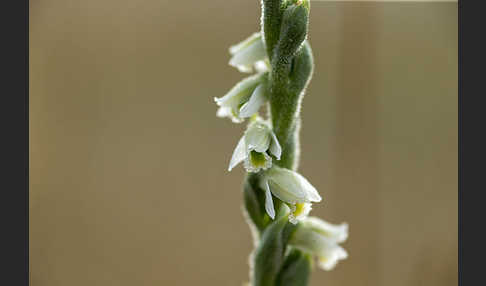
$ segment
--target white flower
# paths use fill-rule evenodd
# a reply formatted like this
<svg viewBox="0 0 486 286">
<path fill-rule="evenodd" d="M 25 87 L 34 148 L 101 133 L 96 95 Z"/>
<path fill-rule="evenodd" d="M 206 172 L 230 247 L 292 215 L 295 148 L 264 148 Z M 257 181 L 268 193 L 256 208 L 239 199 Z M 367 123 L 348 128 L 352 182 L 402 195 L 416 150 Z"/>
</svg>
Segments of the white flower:
<svg viewBox="0 0 486 286">
<path fill-rule="evenodd" d="M 297 228 L 290 241 L 292 245 L 317 257 L 319 263 L 318 264 L 321 268 L 328 271 L 333 269 L 339 261 L 348 258 L 348 252 L 338 244 L 345 241 L 348 236 L 348 224 L 344 223 L 337 225 L 331 224 L 316 217 L 306 217 Z"/>
<path fill-rule="evenodd" d="M 269 216 L 274 220 L 275 213 L 272 196 L 272 194 L 279 199 L 287 204 L 290 208 L 291 212 L 289 216 L 289 221 L 294 224 L 306 217 L 310 211 L 312 202 L 320 202 L 322 199 L 317 191 L 308 181 L 308 180 L 298 173 L 290 170 L 275 166 L 265 172 L 260 182 L 262 190 L 265 190 L 265 208 Z"/>
<path fill-rule="evenodd" d="M 261 106 L 266 102 L 267 98 L 266 94 L 267 90 L 265 78 L 265 74 L 257 74 L 244 79 L 238 83 L 224 96 L 220 98 L 214 98 L 215 101 L 220 107 L 217 112 L 217 117 L 230 117 L 234 123 L 239 123 L 243 122 L 244 118 L 247 118 L 258 112 Z"/>
<path fill-rule="evenodd" d="M 266 170 L 272 166 L 272 158 L 270 154 L 274 155 L 279 161 L 281 154 L 281 147 L 275 135 L 268 125 L 259 119 L 258 119 L 249 125 L 243 136 L 239 141 L 234 151 L 227 170 L 230 171 L 238 164 L 244 160 L 245 169 L 249 172 L 257 172 L 260 170 Z"/>
<path fill-rule="evenodd" d="M 249 73 L 253 72 L 254 69 L 260 72 L 268 70 L 268 62 L 265 49 L 263 39 L 262 41 L 261 33 L 258 32 L 253 34 L 249 37 L 243 41 L 237 44 L 230 47 L 229 51 L 232 56 L 228 64 L 237 68 L 240 72 Z"/>
</svg>

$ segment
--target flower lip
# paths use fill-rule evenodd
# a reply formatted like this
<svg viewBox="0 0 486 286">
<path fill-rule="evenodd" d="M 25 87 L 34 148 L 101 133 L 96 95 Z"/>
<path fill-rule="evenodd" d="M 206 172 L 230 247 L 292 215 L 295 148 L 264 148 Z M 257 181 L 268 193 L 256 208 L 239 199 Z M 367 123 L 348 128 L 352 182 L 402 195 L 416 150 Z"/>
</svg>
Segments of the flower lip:
<svg viewBox="0 0 486 286">
<path fill-rule="evenodd" d="M 248 153 L 244 162 L 245 169 L 249 172 L 257 172 L 261 170 L 265 170 L 269 169 L 272 165 L 272 158 L 265 152 L 260 153 L 253 150 L 249 152 Z"/>
<path fill-rule="evenodd" d="M 348 254 L 346 250 L 337 244 L 334 249 L 327 254 L 326 256 L 322 256 L 318 257 L 319 265 L 323 270 L 329 271 L 335 268 L 335 267 L 339 261 L 348 258 Z"/>
<path fill-rule="evenodd" d="M 289 215 L 289 222 L 295 224 L 305 219 L 311 211 L 312 207 L 311 203 L 295 203 L 297 204 L 291 206 L 291 212 Z"/>
<path fill-rule="evenodd" d="M 254 150 L 251 150 L 249 155 L 247 156 L 249 157 L 252 164 L 252 165 L 260 167 L 262 167 L 265 165 L 266 159 L 263 153 L 258 152 Z"/>
</svg>

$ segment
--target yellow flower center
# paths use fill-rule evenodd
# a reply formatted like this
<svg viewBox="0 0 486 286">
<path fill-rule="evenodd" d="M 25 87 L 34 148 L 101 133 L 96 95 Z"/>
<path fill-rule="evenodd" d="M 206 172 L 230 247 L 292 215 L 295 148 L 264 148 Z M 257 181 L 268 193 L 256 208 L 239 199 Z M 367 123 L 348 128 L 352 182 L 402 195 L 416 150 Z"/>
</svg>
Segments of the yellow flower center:
<svg viewBox="0 0 486 286">
<path fill-rule="evenodd" d="M 264 166 L 266 161 L 265 156 L 261 153 L 260 153 L 253 150 L 250 153 L 250 160 L 253 166 L 258 167 L 262 167 Z"/>
<path fill-rule="evenodd" d="M 304 203 L 296 203 L 295 205 L 295 209 L 293 213 L 294 217 L 297 217 L 303 214 L 304 210 L 305 210 Z"/>
</svg>

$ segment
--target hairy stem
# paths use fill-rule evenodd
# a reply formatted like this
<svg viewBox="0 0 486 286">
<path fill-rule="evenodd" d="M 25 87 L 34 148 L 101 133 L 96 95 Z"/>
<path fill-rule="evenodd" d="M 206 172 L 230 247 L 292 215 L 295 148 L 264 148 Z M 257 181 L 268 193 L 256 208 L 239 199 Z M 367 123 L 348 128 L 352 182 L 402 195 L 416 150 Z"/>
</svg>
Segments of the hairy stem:
<svg viewBox="0 0 486 286">
<path fill-rule="evenodd" d="M 309 10 L 309 4 L 307 0 L 262 0 L 262 29 L 264 42 L 271 65 L 271 70 L 268 79 L 270 116 L 273 130 L 282 148 L 281 159 L 272 161 L 278 166 L 293 170 L 297 170 L 299 155 L 300 105 L 307 85 L 310 81 L 313 70 L 313 58 L 309 43 L 306 42 Z M 288 242 L 297 226 L 288 222 L 289 208 L 276 197 L 272 197 L 275 203 L 276 216 L 273 221 L 265 212 L 265 202 L 264 191 L 260 187 L 261 174 L 248 174 L 245 180 L 244 191 L 245 211 L 258 232 L 257 239 L 257 247 L 252 256 L 252 265 L 251 282 L 253 286 L 307 285 L 311 262 L 310 257 L 299 250 L 289 247 Z"/>
</svg>

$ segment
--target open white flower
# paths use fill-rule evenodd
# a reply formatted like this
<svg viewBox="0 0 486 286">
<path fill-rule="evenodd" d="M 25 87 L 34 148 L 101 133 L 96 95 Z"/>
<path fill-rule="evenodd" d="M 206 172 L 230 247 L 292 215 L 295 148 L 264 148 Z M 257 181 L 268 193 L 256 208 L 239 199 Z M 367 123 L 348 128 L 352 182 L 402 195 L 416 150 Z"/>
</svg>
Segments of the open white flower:
<svg viewBox="0 0 486 286">
<path fill-rule="evenodd" d="M 291 211 L 289 217 L 289 221 L 294 224 L 306 217 L 310 211 L 312 202 L 320 202 L 322 199 L 317 191 L 308 181 L 308 180 L 298 173 L 287 169 L 275 166 L 265 172 L 261 181 L 261 187 L 265 192 L 265 207 L 266 211 L 271 218 L 274 219 L 275 213 L 272 194 L 279 199 L 287 204 Z"/>
<path fill-rule="evenodd" d="M 228 64 L 237 68 L 240 72 L 249 73 L 253 72 L 254 69 L 260 72 L 268 70 L 268 62 L 263 40 L 260 32 L 253 34 L 249 37 L 243 41 L 237 44 L 230 47 L 229 51 L 232 56 Z"/>
<path fill-rule="evenodd" d="M 267 98 L 266 94 L 267 90 L 265 78 L 265 74 L 257 74 L 252 76 L 251 76 L 244 79 L 238 83 L 224 96 L 220 98 L 214 98 L 215 101 L 220 107 L 217 112 L 217 117 L 229 117 L 233 122 L 238 123 L 243 122 L 244 118 L 247 118 L 258 112 L 261 106 L 266 102 Z"/>
<path fill-rule="evenodd" d="M 317 257 L 319 266 L 323 269 L 328 271 L 333 269 L 339 261 L 348 258 L 348 252 L 338 244 L 345 241 L 348 236 L 348 224 L 344 223 L 337 225 L 331 224 L 323 220 L 316 217 L 307 217 L 300 224 L 291 238 L 290 244 Z"/>
<path fill-rule="evenodd" d="M 257 119 L 249 125 L 243 136 L 239 141 L 233 153 L 228 169 L 230 171 L 238 164 L 244 160 L 245 169 L 249 172 L 257 172 L 261 170 L 266 170 L 272 166 L 272 158 L 270 154 L 274 155 L 277 160 L 280 160 L 281 152 L 281 147 L 275 135 L 271 129 L 266 123 L 259 119 Z"/>
</svg>

